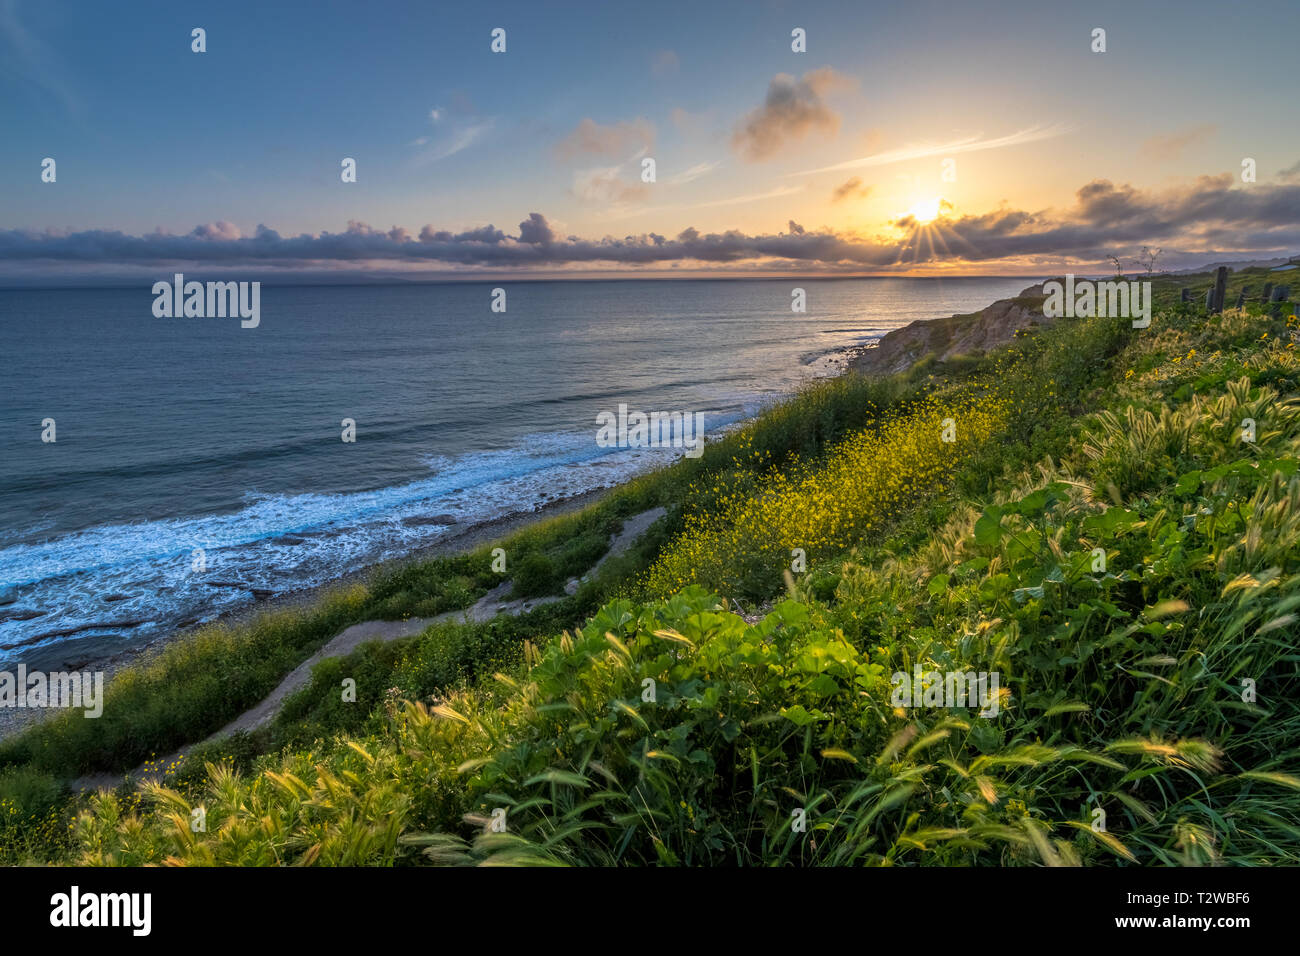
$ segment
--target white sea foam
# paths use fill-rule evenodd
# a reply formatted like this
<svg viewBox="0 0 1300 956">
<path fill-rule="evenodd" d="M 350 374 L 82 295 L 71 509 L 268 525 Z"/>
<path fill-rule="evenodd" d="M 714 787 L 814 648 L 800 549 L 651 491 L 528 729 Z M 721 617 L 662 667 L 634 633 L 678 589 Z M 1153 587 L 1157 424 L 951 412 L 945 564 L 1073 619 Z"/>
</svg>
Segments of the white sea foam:
<svg viewBox="0 0 1300 956">
<path fill-rule="evenodd" d="M 38 542 L 0 549 L 0 580 L 19 589 L 20 600 L 3 611 L 44 610 L 38 619 L 0 621 L 0 660 L 68 638 L 67 632 L 36 640 L 42 634 L 82 629 L 77 635 L 121 632 L 124 646 L 174 628 L 182 621 L 210 618 L 253 600 L 250 588 L 283 591 L 318 586 L 351 569 L 405 555 L 450 533 L 451 525 L 427 523 L 429 515 L 447 514 L 457 526 L 478 523 L 619 483 L 680 456 L 681 449 L 600 449 L 588 434 L 545 433 L 529 436 L 514 446 L 451 458 L 431 454 L 426 461 L 430 476 L 404 485 L 345 494 L 247 495 L 247 503 L 235 512 L 99 527 Z M 710 413 L 710 434 L 717 434 L 758 410 L 752 401 Z M 194 549 L 202 549 L 206 568 L 200 573 L 192 569 Z"/>
</svg>

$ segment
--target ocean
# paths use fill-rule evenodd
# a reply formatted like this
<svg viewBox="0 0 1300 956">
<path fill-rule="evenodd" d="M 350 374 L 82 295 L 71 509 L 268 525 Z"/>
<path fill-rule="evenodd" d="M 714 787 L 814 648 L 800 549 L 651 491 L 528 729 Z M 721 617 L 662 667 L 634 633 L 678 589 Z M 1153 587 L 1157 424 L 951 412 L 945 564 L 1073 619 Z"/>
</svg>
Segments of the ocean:
<svg viewBox="0 0 1300 956">
<path fill-rule="evenodd" d="M 151 288 L 0 290 L 0 589 L 17 599 L 0 607 L 0 661 L 72 666 L 143 645 L 170 631 L 253 602 L 249 587 L 278 592 L 319 585 L 353 569 L 413 552 L 464 526 L 613 484 L 680 456 L 682 449 L 614 449 L 597 444 L 597 417 L 626 404 L 631 411 L 703 413 L 707 433 L 717 434 L 817 377 L 838 373 L 848 351 L 914 320 L 973 311 L 1031 285 L 1025 278 L 546 281 L 261 288 L 260 325 L 242 329 L 239 318 L 155 318 Z M 806 289 L 807 312 L 791 312 L 791 289 Z M 505 313 L 489 308 L 495 287 L 507 290 Z M 342 441 L 343 419 L 355 421 L 355 442 Z"/>
</svg>

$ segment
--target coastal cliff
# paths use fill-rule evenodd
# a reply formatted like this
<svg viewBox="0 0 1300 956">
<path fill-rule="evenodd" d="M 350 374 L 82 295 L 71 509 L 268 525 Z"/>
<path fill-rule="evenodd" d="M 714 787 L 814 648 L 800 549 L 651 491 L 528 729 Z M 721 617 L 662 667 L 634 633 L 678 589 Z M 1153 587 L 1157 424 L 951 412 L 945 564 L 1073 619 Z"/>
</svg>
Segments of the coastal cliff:
<svg viewBox="0 0 1300 956">
<path fill-rule="evenodd" d="M 876 375 L 886 375 L 903 371 L 929 356 L 944 361 L 963 356 L 975 356 L 1010 341 L 1020 329 L 1031 330 L 1052 324 L 1054 320 L 1044 316 L 1042 308 L 1045 297 L 1040 284 L 1028 288 L 1013 298 L 999 300 L 975 313 L 953 315 L 946 318 L 918 321 L 887 333 L 876 345 L 866 348 L 849 362 L 850 370 Z"/>
</svg>

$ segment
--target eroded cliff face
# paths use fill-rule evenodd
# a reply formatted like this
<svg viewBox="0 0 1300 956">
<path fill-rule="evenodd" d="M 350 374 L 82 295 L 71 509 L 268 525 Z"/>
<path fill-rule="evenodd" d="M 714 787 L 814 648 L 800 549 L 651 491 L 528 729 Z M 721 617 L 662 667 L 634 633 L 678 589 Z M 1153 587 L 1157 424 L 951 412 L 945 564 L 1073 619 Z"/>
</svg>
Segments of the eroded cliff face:
<svg viewBox="0 0 1300 956">
<path fill-rule="evenodd" d="M 1016 298 L 1000 300 L 978 312 L 932 320 L 918 321 L 886 334 L 875 347 L 867 348 L 849 363 L 849 369 L 871 374 L 890 374 L 904 370 L 927 356 L 943 360 L 988 350 L 1010 341 L 1018 330 L 1030 330 L 1052 324 L 1055 320 L 1044 316 L 1042 310 L 1044 296 L 1041 284 L 1026 289 Z"/>
</svg>

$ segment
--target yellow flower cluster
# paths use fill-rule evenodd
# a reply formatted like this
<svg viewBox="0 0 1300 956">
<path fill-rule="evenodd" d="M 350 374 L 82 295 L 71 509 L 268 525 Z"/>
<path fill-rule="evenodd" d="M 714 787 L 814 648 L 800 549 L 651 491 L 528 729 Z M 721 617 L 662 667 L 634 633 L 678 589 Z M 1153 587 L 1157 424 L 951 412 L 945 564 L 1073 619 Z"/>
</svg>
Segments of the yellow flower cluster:
<svg viewBox="0 0 1300 956">
<path fill-rule="evenodd" d="M 719 494 L 709 512 L 688 517 L 685 529 L 647 573 L 647 589 L 653 594 L 666 595 L 694 582 L 729 594 L 739 582 L 761 578 L 780 580 L 781 570 L 803 558 L 807 565 L 845 551 L 945 485 L 961 458 L 994 436 L 1006 424 L 1011 405 L 995 395 L 968 393 L 964 398 L 941 401 L 931 397 L 903 414 L 888 417 L 831 448 L 823 459 L 794 465 L 766 479 L 755 492 L 746 488 L 732 494 L 720 486 L 709 489 Z"/>
</svg>

